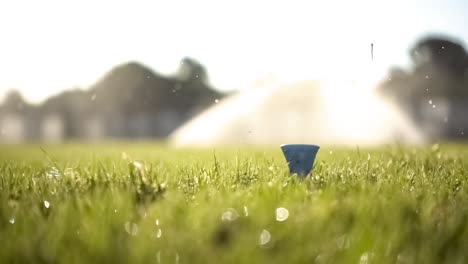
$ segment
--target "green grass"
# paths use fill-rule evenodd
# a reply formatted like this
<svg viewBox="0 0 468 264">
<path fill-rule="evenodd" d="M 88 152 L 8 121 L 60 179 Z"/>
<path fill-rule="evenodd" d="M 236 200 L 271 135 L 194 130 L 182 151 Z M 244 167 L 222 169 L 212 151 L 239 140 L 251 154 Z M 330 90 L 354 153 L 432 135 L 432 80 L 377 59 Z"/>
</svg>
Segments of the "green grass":
<svg viewBox="0 0 468 264">
<path fill-rule="evenodd" d="M 252 148 L 183 149 L 175 150 L 161 144 L 149 143 L 109 143 L 97 145 L 71 144 L 51 146 L 0 146 L 0 263 L 467 263 L 468 256 L 468 145 L 439 145 L 418 148 L 391 146 L 374 149 L 325 147 L 320 150 L 312 176 L 302 180 L 288 174 L 286 164 L 278 147 Z M 277 221 L 277 209 L 281 219 Z M 284 221 L 286 209 L 289 214 Z"/>
</svg>

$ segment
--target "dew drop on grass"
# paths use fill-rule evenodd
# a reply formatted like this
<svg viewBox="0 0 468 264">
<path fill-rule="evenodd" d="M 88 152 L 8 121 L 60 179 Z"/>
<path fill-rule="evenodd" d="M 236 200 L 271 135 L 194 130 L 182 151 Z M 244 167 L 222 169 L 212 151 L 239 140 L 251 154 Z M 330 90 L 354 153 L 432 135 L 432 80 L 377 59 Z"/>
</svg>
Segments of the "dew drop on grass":
<svg viewBox="0 0 468 264">
<path fill-rule="evenodd" d="M 139 161 L 134 161 L 133 164 L 135 168 L 140 169 L 143 167 L 142 163 L 138 162 Z"/>
<path fill-rule="evenodd" d="M 126 222 L 125 225 L 125 231 L 129 234 L 133 236 L 135 236 L 138 232 L 138 225 L 135 223 L 130 222 Z"/>
<path fill-rule="evenodd" d="M 321 254 L 319 254 L 315 259 L 314 263 L 326 263 L 325 257 Z"/>
<path fill-rule="evenodd" d="M 222 215 L 221 220 L 224 221 L 234 221 L 238 218 L 239 214 L 237 212 L 234 208 L 228 208 Z"/>
<path fill-rule="evenodd" d="M 284 207 L 280 207 L 276 209 L 276 220 L 280 222 L 282 222 L 288 219 L 289 215 L 289 211 L 285 208 Z"/>
<path fill-rule="evenodd" d="M 360 258 L 359 264 L 365 264 L 369 263 L 369 259 L 370 257 L 369 253 L 366 252 L 362 254 Z"/>
<path fill-rule="evenodd" d="M 336 241 L 337 247 L 342 250 L 350 247 L 350 241 L 347 235 L 343 235 L 339 237 L 338 237 Z"/>
<path fill-rule="evenodd" d="M 50 203 L 46 200 L 43 202 L 44 206 L 44 207 L 48 209 L 50 207 Z"/>
<path fill-rule="evenodd" d="M 63 177 L 62 176 L 59 170 L 55 167 L 51 167 L 50 170 L 47 171 L 46 174 L 49 179 L 55 178 L 55 179 L 59 180 Z"/>
<path fill-rule="evenodd" d="M 73 168 L 66 168 L 64 171 L 64 176 L 69 177 L 73 177 L 74 173 L 74 172 Z"/>
<path fill-rule="evenodd" d="M 263 229 L 259 236 L 259 242 L 258 240 L 259 245 L 263 246 L 269 243 L 271 239 L 271 235 L 269 231 L 265 229 Z"/>
</svg>

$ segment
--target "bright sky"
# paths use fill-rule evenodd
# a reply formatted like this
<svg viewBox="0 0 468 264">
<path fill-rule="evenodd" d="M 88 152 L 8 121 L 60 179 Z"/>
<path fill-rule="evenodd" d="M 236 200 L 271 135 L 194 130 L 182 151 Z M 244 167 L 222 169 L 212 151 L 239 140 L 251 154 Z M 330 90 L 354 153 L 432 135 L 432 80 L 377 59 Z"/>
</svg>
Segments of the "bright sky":
<svg viewBox="0 0 468 264">
<path fill-rule="evenodd" d="M 138 61 L 149 66 L 157 72 L 169 74 L 176 70 L 182 57 L 190 56 L 200 61 L 208 69 L 211 83 L 222 90 L 245 89 L 257 80 L 272 74 L 281 80 L 292 81 L 302 79 L 332 78 L 347 79 L 377 79 L 392 65 L 408 65 L 408 49 L 419 38 L 428 33 L 442 33 L 468 42 L 465 17 L 468 12 L 468 1 L 464 0 L 402 0 L 374 1 L 370 0 L 268 1 L 239 0 L 233 1 L 207 0 L 196 1 L 166 0 L 162 1 L 112 0 L 108 1 L 86 0 L 73 1 L 57 0 L 28 1 L 20 0 L 0 0 L 0 96 L 12 88 L 19 89 L 29 101 L 38 102 L 59 91 L 75 87 L 87 87 L 100 78 L 115 65 L 129 61 Z M 374 62 L 370 58 L 370 43 L 374 43 Z"/>
</svg>

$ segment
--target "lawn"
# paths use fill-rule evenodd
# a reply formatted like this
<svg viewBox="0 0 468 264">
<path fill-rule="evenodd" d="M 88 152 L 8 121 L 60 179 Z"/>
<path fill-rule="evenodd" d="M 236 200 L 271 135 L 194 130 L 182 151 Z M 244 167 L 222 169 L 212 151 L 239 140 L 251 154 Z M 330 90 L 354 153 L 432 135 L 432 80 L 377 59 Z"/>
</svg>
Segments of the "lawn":
<svg viewBox="0 0 468 264">
<path fill-rule="evenodd" d="M 109 142 L 98 144 L 84 144 L 0 146 L 0 263 L 467 263 L 468 256 L 468 145 L 452 144 L 413 147 L 385 146 L 378 148 L 362 148 L 324 147 L 319 151 L 312 175 L 303 180 L 289 175 L 280 147 L 230 147 L 210 149 L 171 149 L 163 144 L 146 142 L 134 143 Z"/>
</svg>

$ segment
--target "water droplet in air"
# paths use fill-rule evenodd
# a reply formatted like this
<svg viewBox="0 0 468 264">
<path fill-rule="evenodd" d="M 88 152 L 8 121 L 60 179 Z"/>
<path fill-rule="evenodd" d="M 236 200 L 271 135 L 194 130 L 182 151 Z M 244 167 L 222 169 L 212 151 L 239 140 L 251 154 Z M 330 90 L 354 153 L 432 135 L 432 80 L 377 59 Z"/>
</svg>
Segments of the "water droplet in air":
<svg viewBox="0 0 468 264">
<path fill-rule="evenodd" d="M 219 99 L 215 99 L 215 102 L 216 104 L 219 103 Z"/>
<path fill-rule="evenodd" d="M 444 117 L 444 122 L 447 123 L 448 122 L 448 118 L 446 117 Z"/>
<path fill-rule="evenodd" d="M 197 78 L 198 78 L 198 75 L 194 76 Z"/>
<path fill-rule="evenodd" d="M 224 221 L 233 221 L 237 219 L 239 215 L 235 209 L 231 208 L 229 208 L 223 213 L 221 218 L 223 222 Z"/>
<path fill-rule="evenodd" d="M 150 76 L 148 74 L 147 79 L 150 79 Z"/>
<path fill-rule="evenodd" d="M 288 219 L 289 215 L 289 211 L 286 208 L 280 207 L 276 209 L 276 220 L 280 222 L 282 222 Z"/>
<path fill-rule="evenodd" d="M 117 209 L 114 209 L 114 213 L 117 213 Z"/>
<path fill-rule="evenodd" d="M 96 98 L 96 94 L 93 94 L 91 97 L 91 101 L 94 101 Z"/>
<path fill-rule="evenodd" d="M 49 209 L 48 208 L 50 207 L 50 203 L 49 202 L 45 200 L 43 203 L 45 208 Z"/>
<path fill-rule="evenodd" d="M 427 75 L 424 77 L 427 79 L 429 79 L 429 76 Z"/>
<path fill-rule="evenodd" d="M 432 105 L 432 100 L 429 100 L 428 103 Z"/>
<path fill-rule="evenodd" d="M 331 150 L 329 151 L 330 155 L 333 154 L 333 151 Z"/>
<path fill-rule="evenodd" d="M 244 208 L 244 214 L 246 217 L 250 215 L 249 214 L 247 206 L 242 207 Z"/>
<path fill-rule="evenodd" d="M 432 105 L 433 108 L 437 108 L 436 107 L 435 103 L 434 105 Z"/>
<path fill-rule="evenodd" d="M 156 219 L 155 222 L 156 226 L 159 226 L 160 224 L 159 219 Z"/>
<path fill-rule="evenodd" d="M 157 238 L 161 238 L 162 236 L 162 229 L 159 228 L 157 231 L 156 236 Z"/>
<path fill-rule="evenodd" d="M 461 131 L 461 135 L 464 135 L 464 133 L 465 132 Z"/>
<path fill-rule="evenodd" d="M 269 243 L 271 239 L 271 235 L 269 231 L 265 229 L 264 228 L 260 234 L 258 244 L 259 242 L 259 245 L 263 246 Z"/>
<path fill-rule="evenodd" d="M 13 217 L 9 219 L 10 224 L 14 224 L 15 222 L 15 217 L 14 219 Z"/>
</svg>

